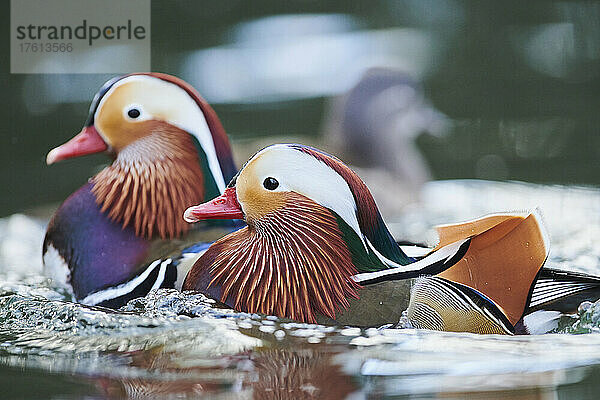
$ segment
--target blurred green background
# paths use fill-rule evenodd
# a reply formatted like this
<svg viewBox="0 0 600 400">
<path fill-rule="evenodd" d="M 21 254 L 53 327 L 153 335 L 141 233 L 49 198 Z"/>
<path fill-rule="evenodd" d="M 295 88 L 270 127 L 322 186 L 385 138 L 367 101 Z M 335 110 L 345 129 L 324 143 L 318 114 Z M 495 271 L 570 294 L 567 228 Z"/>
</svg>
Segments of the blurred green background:
<svg viewBox="0 0 600 400">
<path fill-rule="evenodd" d="M 213 104 L 229 134 L 235 139 L 275 135 L 320 135 L 328 98 L 348 90 L 366 68 L 382 64 L 402 69 L 421 82 L 431 103 L 454 122 L 451 131 L 442 138 L 422 136 L 417 142 L 437 179 L 465 178 L 508 179 L 567 184 L 600 185 L 600 3 L 579 1 L 471 1 L 463 0 L 283 1 L 276 0 L 152 1 L 152 70 L 170 73 L 189 81 Z M 0 169 L 0 216 L 43 204 L 61 201 L 108 160 L 102 154 L 68 161 L 47 168 L 45 154 L 77 133 L 85 122 L 90 101 L 102 83 L 113 75 L 10 75 L 9 44 L 10 17 L 8 0 L 2 0 L 0 18 L 2 33 L 0 67 Z"/>
</svg>

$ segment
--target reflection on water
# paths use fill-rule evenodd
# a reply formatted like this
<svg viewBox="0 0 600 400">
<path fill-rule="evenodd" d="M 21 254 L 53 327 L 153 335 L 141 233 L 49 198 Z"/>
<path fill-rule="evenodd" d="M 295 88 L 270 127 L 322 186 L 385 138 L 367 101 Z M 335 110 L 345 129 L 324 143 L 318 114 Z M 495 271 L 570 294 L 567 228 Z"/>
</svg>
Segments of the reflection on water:
<svg viewBox="0 0 600 400">
<path fill-rule="evenodd" d="M 68 302 L 68 296 L 40 275 L 38 240 L 43 232 L 43 223 L 21 215 L 0 220 L 0 380 L 9 398 L 82 398 L 194 398 L 207 395 L 212 398 L 275 398 L 354 399 L 387 397 L 400 398 L 442 398 L 517 399 L 591 398 L 600 390 L 600 337 L 597 333 L 509 337 L 432 332 L 406 329 L 334 327 L 300 323 L 225 309 L 200 294 L 185 294 L 165 289 L 132 301 L 120 311 L 86 307 Z M 398 237 L 427 242 L 432 224 L 464 219 L 493 210 L 531 207 L 533 202 L 542 206 L 553 243 L 548 265 L 599 273 L 600 255 L 593 244 L 600 228 L 599 191 L 589 189 L 471 181 L 434 182 L 425 186 L 423 203 L 390 220 Z M 584 333 L 600 331 L 600 304 L 582 304 L 579 316 L 563 317 L 562 332 Z M 22 257 L 8 258 L 4 252 L 14 255 L 18 248 Z"/>
<path fill-rule="evenodd" d="M 483 398 L 498 396 L 517 399 L 569 389 L 598 372 L 596 366 L 600 361 L 600 335 L 548 335 L 541 337 L 506 337 L 440 333 L 414 330 L 337 328 L 295 323 L 230 312 L 208 311 L 209 304 L 201 305 L 198 298 L 163 291 L 151 295 L 137 305 L 142 314 L 114 313 L 84 309 L 80 306 L 52 303 L 13 298 L 14 311 L 6 312 L 7 303 L 3 304 L 0 363 L 7 370 L 18 367 L 28 372 L 25 376 L 59 377 L 55 387 L 65 394 L 78 390 L 117 397 L 142 398 L 146 396 L 194 396 L 210 393 L 223 395 L 231 393 L 259 398 L 343 398 L 351 393 L 358 398 L 368 396 L 407 396 L 433 394 L 460 398 L 467 393 L 476 393 Z M 181 315 L 175 317 L 172 309 L 164 308 L 166 302 L 175 305 L 179 301 L 193 304 L 200 316 L 192 319 Z M 54 314 L 52 327 L 44 321 L 35 326 L 33 320 Z M 72 375 L 83 377 L 75 387 L 69 384 Z M 579 391 L 589 390 L 590 382 Z"/>
</svg>

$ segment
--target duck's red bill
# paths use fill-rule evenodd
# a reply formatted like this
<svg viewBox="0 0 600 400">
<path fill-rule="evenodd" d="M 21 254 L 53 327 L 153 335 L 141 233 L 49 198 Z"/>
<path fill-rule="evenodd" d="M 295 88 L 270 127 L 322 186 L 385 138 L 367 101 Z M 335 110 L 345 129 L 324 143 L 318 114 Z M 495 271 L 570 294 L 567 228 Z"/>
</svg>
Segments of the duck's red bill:
<svg viewBox="0 0 600 400">
<path fill-rule="evenodd" d="M 94 126 L 88 126 L 83 128 L 81 132 L 64 144 L 52 150 L 48 153 L 46 162 L 49 165 L 59 161 L 80 156 L 102 152 L 107 150 L 108 146 L 100 136 Z"/>
<path fill-rule="evenodd" d="M 191 223 L 206 219 L 243 219 L 244 216 L 241 207 L 238 203 L 235 188 L 227 188 L 222 195 L 208 202 L 195 206 L 189 207 L 184 214 L 184 218 L 187 222 Z"/>
</svg>

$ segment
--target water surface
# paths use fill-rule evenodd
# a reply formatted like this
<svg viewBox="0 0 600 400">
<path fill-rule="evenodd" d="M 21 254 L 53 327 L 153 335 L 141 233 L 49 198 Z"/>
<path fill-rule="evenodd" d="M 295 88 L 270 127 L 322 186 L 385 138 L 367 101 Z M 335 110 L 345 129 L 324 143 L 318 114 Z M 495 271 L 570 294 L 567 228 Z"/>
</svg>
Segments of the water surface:
<svg viewBox="0 0 600 400">
<path fill-rule="evenodd" d="M 41 275 L 40 251 L 45 221 L 17 214 L 0 221 L 0 382 L 4 398 L 220 398 L 431 398 L 496 398 L 527 399 L 594 398 L 600 387 L 600 304 L 580 306 L 580 315 L 563 317 L 560 333 L 538 336 L 509 337 L 446 333 L 406 329 L 330 327 L 284 321 L 277 318 L 222 309 L 200 294 L 185 294 L 165 289 L 133 301 L 119 311 L 85 307 L 70 302 L 68 295 Z M 402 215 L 386 217 L 395 236 L 409 240 L 433 243 L 432 225 L 475 217 L 488 212 L 529 209 L 540 206 L 553 242 L 547 265 L 600 274 L 600 251 L 594 242 L 600 232 L 600 193 L 597 189 L 475 181 L 430 182 L 424 190 L 422 204 L 408 207 Z"/>
</svg>

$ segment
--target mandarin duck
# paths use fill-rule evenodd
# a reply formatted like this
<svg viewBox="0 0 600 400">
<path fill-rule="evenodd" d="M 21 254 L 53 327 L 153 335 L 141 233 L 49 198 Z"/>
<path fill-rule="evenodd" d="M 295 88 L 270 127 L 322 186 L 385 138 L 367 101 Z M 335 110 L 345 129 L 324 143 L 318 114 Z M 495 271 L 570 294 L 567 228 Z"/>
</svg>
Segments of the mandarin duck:
<svg viewBox="0 0 600 400">
<path fill-rule="evenodd" d="M 203 240 L 213 241 L 225 232 L 212 224 L 188 232 L 188 224 L 180 217 L 188 206 L 219 195 L 236 171 L 228 138 L 215 112 L 193 88 L 181 79 L 161 73 L 137 73 L 114 78 L 105 83 L 93 99 L 85 126 L 80 133 L 66 143 L 50 151 L 47 156 L 47 164 L 93 153 L 107 153 L 114 161 L 66 199 L 49 222 L 43 245 L 44 271 L 57 282 L 65 285 L 76 301 L 86 304 L 119 307 L 132 298 L 145 295 L 151 288 L 180 287 L 186 271 L 180 255 L 192 256 L 207 247 L 201 242 L 180 252 L 187 244 Z M 229 223 L 223 226 L 229 231 L 235 226 Z"/>
<path fill-rule="evenodd" d="M 338 159 L 311 147 L 292 144 L 280 144 L 265 148 L 248 161 L 229 184 L 224 194 L 211 201 L 189 208 L 183 215 L 188 222 L 222 218 L 244 219 L 247 226 L 216 241 L 195 263 L 185 279 L 182 289 L 200 291 L 239 311 L 264 313 L 311 323 L 335 323 L 344 325 L 373 326 L 398 322 L 404 312 L 414 327 L 454 331 L 506 334 L 537 332 L 548 320 L 538 314 L 544 310 L 564 310 L 574 307 L 584 298 L 600 294 L 600 277 L 542 269 L 548 254 L 549 242 L 538 212 L 491 215 L 464 223 L 439 227 L 439 244 L 421 256 L 398 246 L 387 228 L 367 187 L 355 173 Z"/>
</svg>

